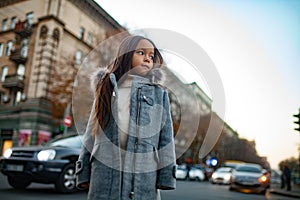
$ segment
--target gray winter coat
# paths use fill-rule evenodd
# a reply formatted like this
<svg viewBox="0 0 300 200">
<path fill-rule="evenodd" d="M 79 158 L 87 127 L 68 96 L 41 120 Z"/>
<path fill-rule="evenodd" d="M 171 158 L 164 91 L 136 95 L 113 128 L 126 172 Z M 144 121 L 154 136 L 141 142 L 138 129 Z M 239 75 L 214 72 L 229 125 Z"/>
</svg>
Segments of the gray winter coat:
<svg viewBox="0 0 300 200">
<path fill-rule="evenodd" d="M 115 75 L 110 73 L 110 80 L 114 88 L 111 118 L 106 128 L 98 133 L 94 136 L 91 135 L 92 125 L 90 117 L 84 137 L 83 146 L 78 160 L 76 164 L 77 188 L 81 183 L 90 182 L 88 199 L 92 200 L 127 200 L 131 199 L 142 200 L 155 200 L 157 197 L 157 189 L 175 189 L 176 184 L 175 173 L 176 169 L 172 122 L 170 112 L 168 93 L 157 84 L 163 75 L 159 69 L 153 69 L 148 78 L 138 76 L 134 76 L 132 82 L 131 93 L 129 129 L 126 152 L 120 148 L 120 137 L 117 124 L 118 118 L 117 109 L 118 101 L 118 88 Z M 99 69 L 95 82 L 96 83 L 106 75 L 105 71 Z"/>
</svg>

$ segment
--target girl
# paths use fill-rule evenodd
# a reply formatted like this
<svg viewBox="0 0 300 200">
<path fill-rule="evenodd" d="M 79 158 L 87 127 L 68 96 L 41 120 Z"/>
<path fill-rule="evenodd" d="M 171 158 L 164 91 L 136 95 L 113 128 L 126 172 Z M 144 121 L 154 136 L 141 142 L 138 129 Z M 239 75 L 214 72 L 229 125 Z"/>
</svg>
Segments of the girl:
<svg viewBox="0 0 300 200">
<path fill-rule="evenodd" d="M 163 59 L 160 53 L 152 41 L 141 36 L 127 36 L 120 45 L 117 56 L 110 70 L 102 69 L 96 73 L 92 82 L 92 87 L 95 93 L 95 98 L 90 117 L 84 137 L 84 143 L 78 160 L 76 164 L 77 186 L 80 190 L 89 188 L 88 199 L 102 200 L 127 200 L 131 199 L 142 200 L 151 200 L 160 199 L 158 189 L 168 190 L 175 189 L 175 156 L 172 121 L 170 113 L 168 93 L 159 85 L 163 78 L 163 72 L 159 69 L 163 63 Z"/>
</svg>

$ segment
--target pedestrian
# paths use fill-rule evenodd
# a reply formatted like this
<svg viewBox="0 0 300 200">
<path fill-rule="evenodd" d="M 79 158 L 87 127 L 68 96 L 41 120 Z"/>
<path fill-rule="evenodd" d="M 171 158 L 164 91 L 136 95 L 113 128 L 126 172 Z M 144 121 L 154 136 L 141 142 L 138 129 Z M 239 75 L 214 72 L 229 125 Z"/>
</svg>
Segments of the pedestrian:
<svg viewBox="0 0 300 200">
<path fill-rule="evenodd" d="M 285 181 L 286 183 L 284 172 L 282 168 L 281 172 L 281 176 L 280 174 L 281 180 L 281 187 L 279 188 L 284 189 L 285 187 Z"/>
<path fill-rule="evenodd" d="M 160 190 L 170 190 L 175 189 L 176 181 L 175 177 L 176 163 L 172 123 L 168 93 L 161 84 L 164 77 L 163 71 L 160 69 L 163 63 L 163 59 L 159 51 L 151 40 L 141 36 L 127 36 L 120 44 L 116 58 L 111 66 L 105 69 L 100 69 L 95 75 L 91 85 L 95 93 L 95 97 L 89 120 L 84 137 L 83 146 L 78 160 L 76 164 L 77 185 L 78 189 L 88 189 L 88 200 L 127 200 L 131 199 L 142 200 L 153 200 L 160 199 Z"/>
<path fill-rule="evenodd" d="M 286 164 L 285 162 L 283 171 L 284 177 L 284 179 L 287 186 L 287 191 L 291 191 L 291 172 L 289 168 L 287 162 Z"/>
</svg>

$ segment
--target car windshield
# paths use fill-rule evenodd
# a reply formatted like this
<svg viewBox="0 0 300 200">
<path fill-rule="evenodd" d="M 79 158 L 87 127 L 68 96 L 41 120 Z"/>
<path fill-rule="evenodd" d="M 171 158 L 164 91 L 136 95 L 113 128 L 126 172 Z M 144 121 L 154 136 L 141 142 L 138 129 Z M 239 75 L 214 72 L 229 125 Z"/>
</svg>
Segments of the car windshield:
<svg viewBox="0 0 300 200">
<path fill-rule="evenodd" d="M 249 166 L 241 166 L 235 169 L 237 170 L 235 171 L 244 172 L 257 173 L 261 173 L 261 169 L 257 167 Z"/>
<path fill-rule="evenodd" d="M 185 170 L 186 168 L 187 167 L 183 165 L 179 165 L 177 169 Z"/>
<path fill-rule="evenodd" d="M 204 167 L 200 165 L 194 165 L 191 167 L 196 168 L 201 170 L 205 170 L 205 167 Z"/>
<path fill-rule="evenodd" d="M 232 170 L 232 168 L 221 168 L 217 169 L 217 172 L 231 172 Z"/>
<path fill-rule="evenodd" d="M 74 136 L 63 138 L 58 139 L 50 141 L 47 145 L 48 146 L 59 146 L 66 147 L 77 148 L 81 148 L 82 144 L 82 136 L 76 135 Z"/>
</svg>

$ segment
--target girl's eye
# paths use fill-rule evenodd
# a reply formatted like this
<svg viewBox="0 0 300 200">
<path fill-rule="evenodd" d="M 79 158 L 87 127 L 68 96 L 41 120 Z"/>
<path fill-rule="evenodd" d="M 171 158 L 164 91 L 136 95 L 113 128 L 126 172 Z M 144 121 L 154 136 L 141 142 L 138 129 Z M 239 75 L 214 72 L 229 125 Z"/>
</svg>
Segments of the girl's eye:
<svg viewBox="0 0 300 200">
<path fill-rule="evenodd" d="M 154 56 L 150 56 L 150 59 L 153 60 L 154 60 Z"/>
<path fill-rule="evenodd" d="M 144 55 L 144 52 L 142 51 L 138 51 L 136 52 L 140 55 Z"/>
</svg>

